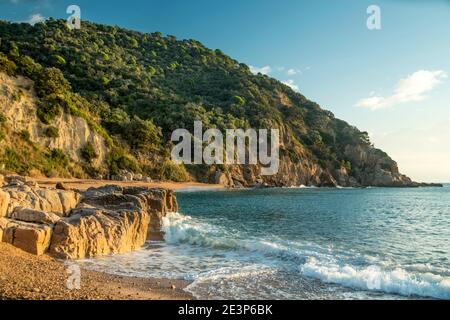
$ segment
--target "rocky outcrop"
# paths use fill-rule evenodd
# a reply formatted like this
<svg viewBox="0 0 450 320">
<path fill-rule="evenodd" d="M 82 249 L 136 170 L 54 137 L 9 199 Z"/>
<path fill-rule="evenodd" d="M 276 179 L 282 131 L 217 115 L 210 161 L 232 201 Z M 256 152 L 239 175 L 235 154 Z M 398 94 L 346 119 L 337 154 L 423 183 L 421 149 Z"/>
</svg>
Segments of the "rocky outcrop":
<svg viewBox="0 0 450 320">
<path fill-rule="evenodd" d="M 0 240 L 9 243 L 30 253 L 38 255 L 46 253 L 62 259 L 77 259 L 109 254 L 123 253 L 135 250 L 141 247 L 148 238 L 161 238 L 161 221 L 166 213 L 179 210 L 173 191 L 162 189 L 153 189 L 142 187 L 132 187 L 108 186 L 100 188 L 92 188 L 81 194 L 71 190 L 51 189 L 45 189 L 35 185 L 31 187 L 19 179 L 14 179 L 6 186 L 2 188 L 0 195 L 0 206 L 4 207 L 4 218 L 0 218 Z"/>
<path fill-rule="evenodd" d="M 149 221 L 149 216 L 147 212 L 141 210 L 136 206 L 130 206 L 130 207 L 114 211 L 105 209 L 89 208 L 92 210 L 80 209 L 76 209 L 71 217 L 57 223 L 54 228 L 49 253 L 56 257 L 64 259 L 76 259 L 111 254 L 130 252 L 139 248 L 144 244 L 147 238 L 147 233 Z"/>
<path fill-rule="evenodd" d="M 28 223 L 15 220 L 5 219 L 1 219 L 4 221 L 0 225 L 2 236 L 2 241 L 10 244 L 27 252 L 37 255 L 41 255 L 45 253 L 50 245 L 51 235 L 51 227 L 47 225 L 41 224 Z"/>
<path fill-rule="evenodd" d="M 53 224 L 62 219 L 59 216 L 51 212 L 47 212 L 21 207 L 16 207 L 10 216 L 10 218 L 15 220 L 34 223 L 47 224 Z"/>
<path fill-rule="evenodd" d="M 0 199 L 4 199 L 3 205 L 0 201 L 0 207 L 3 206 L 7 208 L 4 216 L 8 216 L 12 214 L 15 208 L 20 207 L 39 211 L 50 212 L 62 217 L 68 216 L 71 210 L 77 206 L 80 199 L 80 195 L 74 191 L 66 190 L 47 189 L 30 186 L 16 180 L 15 182 L 4 187 L 0 193 Z M 6 207 L 5 203 L 9 203 Z"/>
<path fill-rule="evenodd" d="M 52 137 L 48 137 L 46 133 L 48 126 L 42 123 L 37 116 L 38 100 L 33 89 L 33 81 L 20 76 L 16 78 L 12 77 L 0 72 L 0 105 L 0 111 L 5 118 L 6 123 L 13 132 L 28 132 L 31 141 L 39 145 L 52 149 L 59 149 L 64 151 L 73 161 L 78 162 L 82 161 L 81 150 L 89 143 L 94 147 L 97 153 L 98 157 L 93 160 L 93 165 L 98 166 L 102 165 L 106 157 L 107 149 L 104 138 L 98 133 L 91 129 L 87 121 L 80 117 L 78 117 L 62 112 L 53 120 L 51 126 L 56 129 L 59 135 Z M 17 98 L 19 92 L 20 94 L 20 99 Z M 3 141 L 4 145 L 8 141 Z"/>
<path fill-rule="evenodd" d="M 442 184 L 434 184 L 418 183 L 413 181 L 408 177 L 400 173 L 396 162 L 389 157 L 386 153 L 378 149 L 368 146 L 354 146 L 348 145 L 345 149 L 345 155 L 348 159 L 352 169 L 342 167 L 338 169 L 334 168 L 323 168 L 306 157 L 295 161 L 285 156 L 281 157 L 280 162 L 279 170 L 277 174 L 272 176 L 260 176 L 260 165 L 236 165 L 228 167 L 228 172 L 217 171 L 210 181 L 216 183 L 235 188 L 250 187 L 265 187 L 269 186 L 274 187 L 308 186 L 325 187 L 366 187 L 370 186 L 383 187 L 442 187 Z"/>
</svg>

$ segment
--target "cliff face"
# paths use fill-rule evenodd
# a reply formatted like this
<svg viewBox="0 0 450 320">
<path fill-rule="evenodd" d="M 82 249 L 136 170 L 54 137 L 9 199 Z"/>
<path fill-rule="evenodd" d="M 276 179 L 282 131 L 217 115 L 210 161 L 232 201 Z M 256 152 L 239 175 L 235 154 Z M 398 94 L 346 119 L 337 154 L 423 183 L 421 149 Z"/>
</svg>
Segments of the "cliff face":
<svg viewBox="0 0 450 320">
<path fill-rule="evenodd" d="M 34 89 L 34 85 L 32 81 L 21 76 L 15 77 L 11 77 L 0 71 L 0 113 L 5 117 L 2 124 L 7 132 L 0 144 L 3 148 L 8 147 L 14 148 L 15 142 L 9 137 L 13 134 L 27 135 L 26 139 L 48 150 L 58 149 L 64 152 L 72 162 L 82 162 L 81 150 L 89 143 L 93 146 L 98 156 L 93 161 L 93 166 L 100 166 L 104 164 L 107 150 L 106 149 L 104 138 L 92 130 L 84 119 L 62 112 L 52 121 L 51 125 L 47 125 L 41 122 L 37 117 L 38 101 Z M 47 131 L 51 127 L 55 133 L 55 136 L 48 136 Z"/>
</svg>

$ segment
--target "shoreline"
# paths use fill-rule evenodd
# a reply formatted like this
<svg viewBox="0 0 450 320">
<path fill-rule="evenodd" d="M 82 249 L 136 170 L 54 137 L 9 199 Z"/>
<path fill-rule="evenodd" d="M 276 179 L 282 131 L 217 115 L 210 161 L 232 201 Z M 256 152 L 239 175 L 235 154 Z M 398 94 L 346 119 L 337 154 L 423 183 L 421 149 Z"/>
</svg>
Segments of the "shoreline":
<svg viewBox="0 0 450 320">
<path fill-rule="evenodd" d="M 108 185 L 115 185 L 127 187 L 133 186 L 134 187 L 140 187 L 159 188 L 170 189 L 175 191 L 179 191 L 219 189 L 225 189 L 225 185 L 215 184 L 210 184 L 195 182 L 148 182 L 132 181 L 128 182 L 107 180 L 85 179 L 63 178 L 32 178 L 28 177 L 29 180 L 36 182 L 43 187 L 55 187 L 57 183 L 62 183 L 70 189 L 76 189 L 81 191 L 85 191 L 89 188 L 94 187 L 96 188 Z"/>
<path fill-rule="evenodd" d="M 67 282 L 70 275 L 67 271 L 67 264 L 47 256 L 34 256 L 5 243 L 0 243 L 0 300 L 120 300 L 193 300 L 194 298 L 191 294 L 183 290 L 191 283 L 187 281 L 161 278 L 144 278 L 119 276 L 81 268 L 80 289 L 71 290 L 67 289 Z"/>
</svg>

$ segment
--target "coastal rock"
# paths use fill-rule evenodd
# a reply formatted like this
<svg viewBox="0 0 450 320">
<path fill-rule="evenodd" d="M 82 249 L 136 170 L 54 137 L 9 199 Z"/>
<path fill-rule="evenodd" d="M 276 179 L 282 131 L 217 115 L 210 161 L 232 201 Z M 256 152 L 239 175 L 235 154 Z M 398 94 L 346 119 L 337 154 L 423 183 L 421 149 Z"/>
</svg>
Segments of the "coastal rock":
<svg viewBox="0 0 450 320">
<path fill-rule="evenodd" d="M 57 258 L 66 259 L 78 259 L 103 255 L 129 252 L 140 248 L 145 242 L 147 238 L 147 231 L 149 220 L 148 214 L 135 207 L 135 211 L 129 210 L 120 210 L 116 211 L 102 210 L 97 210 L 93 215 L 83 215 L 83 212 L 78 213 L 76 208 L 70 218 L 60 221 L 55 225 L 51 242 L 49 253 Z"/>
<path fill-rule="evenodd" d="M 20 207 L 16 207 L 10 217 L 12 219 L 25 222 L 37 223 L 46 224 L 53 224 L 59 221 L 61 218 L 55 214 L 52 213 Z"/>
<path fill-rule="evenodd" d="M 68 190 L 45 189 L 32 187 L 19 182 L 3 188 L 0 192 L 0 207 L 8 218 L 0 218 L 0 240 L 11 244 L 30 253 L 38 255 L 48 253 L 58 258 L 67 259 L 77 259 L 102 255 L 128 252 L 140 248 L 148 238 L 162 238 L 161 230 L 162 218 L 169 212 L 174 212 L 178 210 L 178 205 L 173 191 L 162 189 L 154 189 L 142 187 L 124 187 L 111 185 L 100 188 L 90 188 L 81 195 L 76 192 Z"/>
<path fill-rule="evenodd" d="M 4 224 L 2 239 L 3 241 L 32 254 L 41 255 L 46 252 L 50 244 L 52 229 L 48 226 L 40 224 L 36 224 L 11 220 L 8 219 Z"/>
<path fill-rule="evenodd" d="M 69 190 L 69 189 L 64 183 L 60 182 L 58 182 L 55 187 L 58 190 Z"/>
<path fill-rule="evenodd" d="M 9 185 L 4 187 L 2 191 L 8 193 L 10 198 L 8 203 L 7 216 L 11 214 L 16 207 L 21 207 L 40 211 L 51 212 L 61 216 L 67 216 L 70 212 L 71 209 L 75 208 L 79 201 L 80 195 L 73 191 L 69 191 L 50 189 L 35 188 L 25 185 Z M 0 199 L 2 197 L 0 193 Z"/>
<path fill-rule="evenodd" d="M 226 186 L 230 186 L 232 183 L 232 178 L 227 174 L 220 171 L 219 171 L 215 173 L 214 183 L 217 184 L 218 184 Z"/>
<path fill-rule="evenodd" d="M 397 163 L 393 160 L 384 152 L 378 149 L 359 146 L 348 145 L 345 149 L 345 154 L 353 164 L 357 164 L 352 171 L 353 175 L 357 178 L 362 186 L 396 187 L 401 187 L 414 186 L 413 180 L 404 175 L 400 174 Z"/>
<path fill-rule="evenodd" d="M 9 193 L 2 190 L 0 190 L 0 218 L 6 216 L 8 211 L 9 201 L 10 203 L 10 197 Z"/>
<path fill-rule="evenodd" d="M 161 233 L 161 224 L 163 216 L 168 212 L 179 210 L 173 191 L 161 189 L 151 189 L 143 187 L 124 187 L 111 185 L 100 188 L 90 188 L 84 193 L 81 201 L 77 208 L 71 211 L 70 217 L 56 223 L 53 234 L 49 253 L 56 257 L 64 259 L 77 259 L 102 255 L 128 252 L 140 248 L 148 238 Z"/>
</svg>

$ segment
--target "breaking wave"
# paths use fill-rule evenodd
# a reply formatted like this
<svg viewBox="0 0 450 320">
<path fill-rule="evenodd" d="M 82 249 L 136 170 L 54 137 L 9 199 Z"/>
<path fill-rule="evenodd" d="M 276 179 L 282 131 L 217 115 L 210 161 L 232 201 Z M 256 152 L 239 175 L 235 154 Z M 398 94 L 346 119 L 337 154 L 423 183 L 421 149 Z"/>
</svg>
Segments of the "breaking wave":
<svg viewBox="0 0 450 320">
<path fill-rule="evenodd" d="M 407 268 L 374 258 L 362 256 L 354 260 L 354 253 L 346 254 L 332 248 L 326 248 L 310 243 L 302 243 L 277 239 L 264 239 L 252 238 L 233 230 L 229 230 L 177 213 L 170 213 L 163 220 L 163 227 L 166 242 L 170 244 L 186 244 L 203 247 L 224 252 L 238 252 L 243 256 L 254 255 L 258 263 L 258 268 L 243 269 L 236 273 L 225 270 L 213 270 L 201 275 L 189 288 L 193 290 L 201 282 L 209 282 L 215 279 L 219 279 L 248 276 L 248 272 L 257 273 L 260 267 L 260 272 L 269 272 L 265 267 L 276 268 L 285 268 L 290 265 L 301 277 L 318 279 L 324 283 L 336 284 L 344 287 L 368 291 L 374 291 L 411 297 L 429 297 L 441 299 L 450 299 L 450 277 L 434 273 L 428 268 Z M 349 256 L 353 257 L 350 263 Z"/>
</svg>

